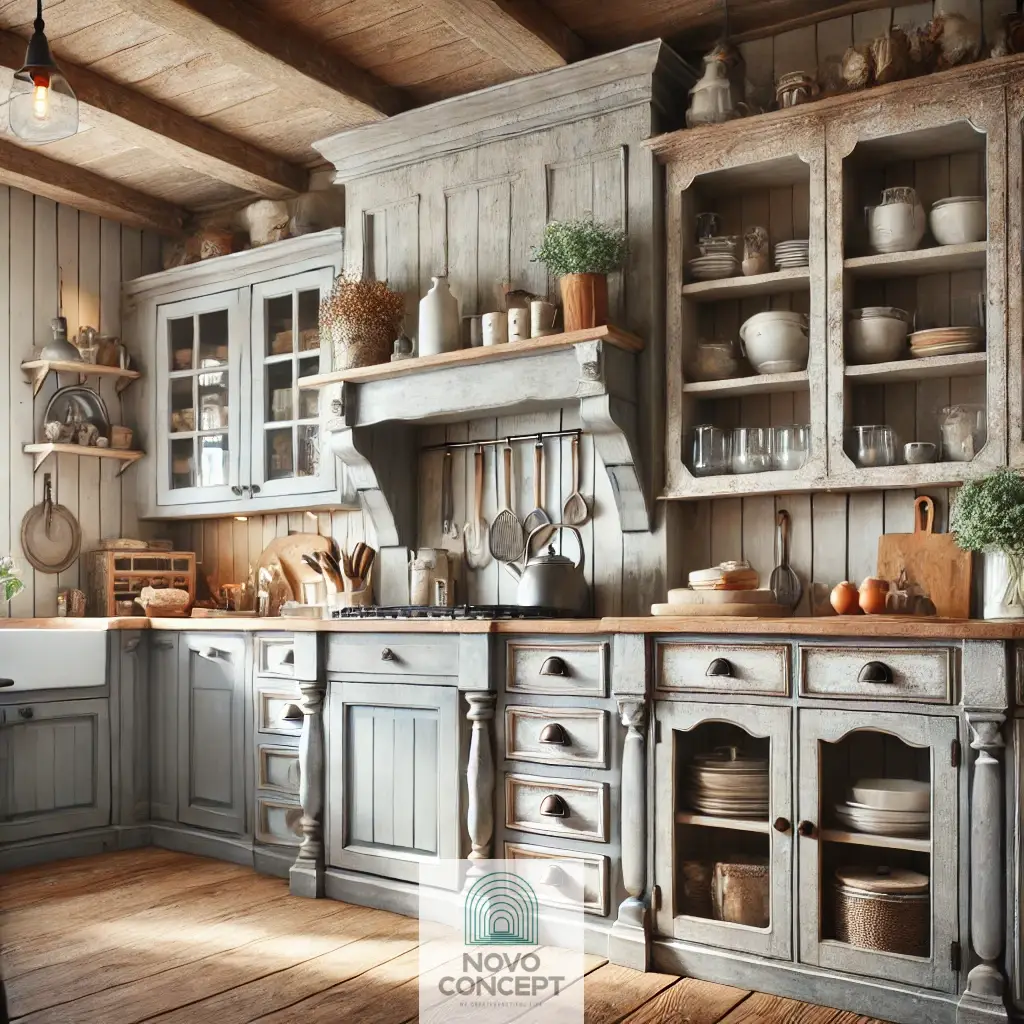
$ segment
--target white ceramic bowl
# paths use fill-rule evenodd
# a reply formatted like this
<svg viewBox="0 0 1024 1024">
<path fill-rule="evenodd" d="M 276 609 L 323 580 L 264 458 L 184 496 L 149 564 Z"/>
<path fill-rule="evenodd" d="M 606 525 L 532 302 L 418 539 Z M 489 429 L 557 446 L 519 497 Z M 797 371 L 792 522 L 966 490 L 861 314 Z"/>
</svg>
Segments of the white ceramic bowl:
<svg viewBox="0 0 1024 1024">
<path fill-rule="evenodd" d="M 932 234 L 940 245 L 961 244 L 985 240 L 987 233 L 987 207 L 984 197 L 951 197 L 934 204 L 929 215 L 929 222 Z"/>
<path fill-rule="evenodd" d="M 757 373 L 777 373 L 801 371 L 806 369 L 809 351 L 809 341 L 807 319 L 804 314 L 779 310 L 759 313 L 748 319 L 740 328 L 740 337 L 744 353 Z"/>
<path fill-rule="evenodd" d="M 926 782 L 906 779 L 868 778 L 857 781 L 852 788 L 853 799 L 858 803 L 886 811 L 909 811 L 928 812 L 930 804 L 930 785 Z"/>
<path fill-rule="evenodd" d="M 846 350 L 847 362 L 852 365 L 881 363 L 902 359 L 908 355 L 907 335 L 909 326 L 905 318 L 896 316 L 875 315 L 864 317 L 852 317 L 847 321 L 846 336 Z"/>
</svg>

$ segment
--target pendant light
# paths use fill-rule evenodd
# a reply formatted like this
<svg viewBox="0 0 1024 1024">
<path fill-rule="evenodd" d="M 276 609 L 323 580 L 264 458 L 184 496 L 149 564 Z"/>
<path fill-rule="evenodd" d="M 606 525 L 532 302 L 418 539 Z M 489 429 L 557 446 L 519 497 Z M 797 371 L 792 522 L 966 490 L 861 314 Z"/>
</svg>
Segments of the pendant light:
<svg viewBox="0 0 1024 1024">
<path fill-rule="evenodd" d="M 14 76 L 9 100 L 11 132 L 26 143 L 41 144 L 55 141 L 75 135 L 79 126 L 79 105 L 73 90 L 53 59 L 45 33 L 42 12 L 42 0 L 37 0 L 37 17 L 34 23 L 34 32 L 27 49 L 25 64 Z"/>
</svg>

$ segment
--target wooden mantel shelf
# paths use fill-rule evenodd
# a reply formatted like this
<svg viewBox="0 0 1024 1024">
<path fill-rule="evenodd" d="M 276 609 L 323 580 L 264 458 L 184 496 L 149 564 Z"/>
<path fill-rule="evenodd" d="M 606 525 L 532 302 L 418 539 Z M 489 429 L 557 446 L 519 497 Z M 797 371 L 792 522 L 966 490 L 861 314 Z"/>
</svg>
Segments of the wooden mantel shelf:
<svg viewBox="0 0 1024 1024">
<path fill-rule="evenodd" d="M 487 347 L 477 347 L 427 356 L 303 377 L 298 382 L 299 388 L 319 388 L 343 382 L 358 383 L 392 379 L 445 368 L 475 366 L 491 362 L 526 358 L 544 351 L 568 348 L 582 342 L 601 340 L 627 351 L 640 352 L 644 347 L 643 341 L 634 335 L 617 327 L 609 325 L 596 328 L 563 333 Z"/>
<path fill-rule="evenodd" d="M 33 388 L 33 396 L 37 396 L 50 372 L 67 373 L 74 373 L 78 375 L 80 384 L 84 384 L 88 376 L 116 379 L 115 390 L 119 395 L 134 381 L 141 377 L 141 373 L 134 370 L 111 366 L 74 361 L 54 360 L 39 360 L 24 361 L 21 365 L 21 369 L 29 378 Z"/>
<path fill-rule="evenodd" d="M 54 454 L 81 457 L 91 457 L 114 460 L 121 463 L 117 472 L 118 476 L 122 475 L 129 466 L 143 457 L 145 453 L 140 451 L 103 448 L 73 444 L 34 443 L 23 445 L 23 453 L 34 455 L 33 474 L 37 471 L 49 456 Z"/>
<path fill-rule="evenodd" d="M 325 428 L 330 447 L 347 468 L 363 507 L 371 509 L 381 547 L 409 547 L 416 534 L 416 428 L 425 423 L 452 423 L 578 405 L 581 429 L 591 434 L 610 481 L 624 532 L 643 532 L 650 529 L 651 496 L 644 485 L 638 458 L 637 354 L 645 348 L 641 339 L 613 325 L 533 339 L 300 378 L 299 388 L 324 388 Z"/>
</svg>

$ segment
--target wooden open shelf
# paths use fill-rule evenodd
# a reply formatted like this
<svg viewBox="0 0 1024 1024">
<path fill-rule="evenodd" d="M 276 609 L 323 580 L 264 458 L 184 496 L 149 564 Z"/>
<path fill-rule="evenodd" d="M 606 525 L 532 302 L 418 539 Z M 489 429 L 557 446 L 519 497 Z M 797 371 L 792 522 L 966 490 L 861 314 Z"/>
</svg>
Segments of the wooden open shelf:
<svg viewBox="0 0 1024 1024">
<path fill-rule="evenodd" d="M 988 244 L 983 241 L 954 245 L 940 246 L 897 253 L 881 254 L 850 258 L 844 261 L 844 268 L 854 276 L 864 278 L 889 278 L 944 273 L 985 268 Z"/>
<path fill-rule="evenodd" d="M 140 371 L 76 361 L 50 360 L 29 360 L 21 364 L 21 368 L 31 380 L 34 396 L 38 395 L 49 372 L 66 373 L 74 373 L 78 375 L 80 384 L 84 384 L 89 377 L 116 379 L 115 389 L 118 394 L 122 393 L 131 383 L 141 377 Z"/>
<path fill-rule="evenodd" d="M 976 376 L 985 374 L 987 365 L 987 353 L 983 351 L 957 355 L 933 356 L 882 363 L 850 366 L 845 367 L 845 377 L 855 384 L 864 383 L 891 383 L 939 378 Z"/>
<path fill-rule="evenodd" d="M 733 818 L 704 815 L 680 810 L 676 815 L 676 823 L 740 831 L 753 832 L 765 834 L 769 833 L 771 829 L 771 824 L 768 820 Z"/>
<path fill-rule="evenodd" d="M 736 277 L 723 279 L 690 283 L 683 286 L 682 293 L 685 298 L 700 302 L 706 302 L 724 299 L 771 295 L 806 290 L 810 287 L 810 267 L 802 267 L 783 270 L 760 275 Z"/>
<path fill-rule="evenodd" d="M 927 838 L 916 838 L 896 837 L 831 829 L 822 829 L 819 834 L 819 839 L 823 841 L 865 846 L 883 849 L 894 849 L 928 853 L 931 849 L 931 840 Z"/>
<path fill-rule="evenodd" d="M 432 370 L 475 366 L 487 363 L 527 357 L 541 352 L 565 348 L 584 342 L 600 340 L 627 351 L 638 352 L 645 348 L 642 339 L 622 329 L 609 325 L 589 329 L 485 347 L 477 347 L 423 357 L 302 377 L 296 385 L 301 388 L 319 388 L 343 382 L 364 383 L 399 378 Z"/>
<path fill-rule="evenodd" d="M 140 451 L 126 450 L 119 450 L 72 444 L 32 443 L 23 446 L 23 453 L 34 455 L 33 474 L 38 470 L 48 457 L 55 454 L 116 460 L 121 463 L 116 475 L 121 476 L 129 466 L 143 457 L 145 453 Z"/>
<path fill-rule="evenodd" d="M 716 381 L 683 383 L 683 392 L 699 398 L 722 398 L 796 391 L 806 391 L 809 387 L 809 379 L 807 371 L 798 372 L 756 375 Z"/>
</svg>

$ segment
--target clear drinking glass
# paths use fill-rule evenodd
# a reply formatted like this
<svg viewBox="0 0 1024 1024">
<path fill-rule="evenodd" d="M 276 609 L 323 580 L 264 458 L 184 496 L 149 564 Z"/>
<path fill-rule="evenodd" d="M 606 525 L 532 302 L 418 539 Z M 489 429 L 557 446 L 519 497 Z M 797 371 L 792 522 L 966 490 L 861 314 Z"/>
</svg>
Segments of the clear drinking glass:
<svg viewBox="0 0 1024 1024">
<path fill-rule="evenodd" d="M 847 431 L 847 441 L 846 450 L 848 455 L 859 468 L 875 468 L 895 465 L 897 461 L 895 431 L 888 425 L 864 425 L 854 427 Z"/>
<path fill-rule="evenodd" d="M 742 427 L 732 430 L 732 445 L 731 462 L 733 472 L 739 474 L 762 472 L 772 469 L 772 427 Z"/>
<path fill-rule="evenodd" d="M 706 423 L 693 427 L 692 456 L 691 466 L 695 476 L 707 476 L 728 473 L 730 469 L 731 443 L 730 431 Z"/>
<path fill-rule="evenodd" d="M 773 453 L 774 467 L 779 470 L 792 471 L 799 470 L 807 463 L 810 452 L 810 429 L 808 425 L 788 425 L 774 428 Z"/>
</svg>

